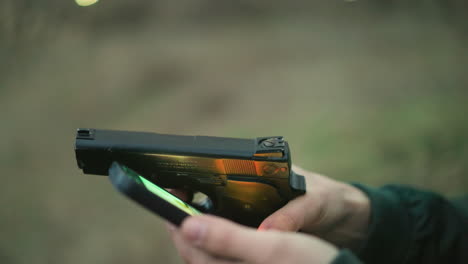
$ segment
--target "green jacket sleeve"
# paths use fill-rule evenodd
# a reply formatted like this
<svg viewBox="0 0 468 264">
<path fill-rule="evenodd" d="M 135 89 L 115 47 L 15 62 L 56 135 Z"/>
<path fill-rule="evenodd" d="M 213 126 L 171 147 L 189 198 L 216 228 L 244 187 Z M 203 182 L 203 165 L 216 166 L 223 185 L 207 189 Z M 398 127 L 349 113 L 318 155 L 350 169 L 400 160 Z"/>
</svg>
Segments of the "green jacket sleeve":
<svg viewBox="0 0 468 264">
<path fill-rule="evenodd" d="M 455 264 L 468 263 L 468 199 L 461 199 L 456 202 L 452 202 L 435 193 L 417 190 L 406 186 L 390 185 L 379 189 L 375 189 L 357 184 L 354 185 L 367 194 L 371 202 L 371 215 L 369 232 L 366 243 L 357 255 L 365 263 L 370 264 L 375 263 L 384 264 L 388 263 L 415 264 L 450 263 Z M 340 262 L 341 263 L 357 263 L 351 262 Z"/>
<path fill-rule="evenodd" d="M 352 253 L 348 250 L 344 249 L 340 251 L 338 255 L 331 264 L 362 264 L 362 262 Z"/>
</svg>

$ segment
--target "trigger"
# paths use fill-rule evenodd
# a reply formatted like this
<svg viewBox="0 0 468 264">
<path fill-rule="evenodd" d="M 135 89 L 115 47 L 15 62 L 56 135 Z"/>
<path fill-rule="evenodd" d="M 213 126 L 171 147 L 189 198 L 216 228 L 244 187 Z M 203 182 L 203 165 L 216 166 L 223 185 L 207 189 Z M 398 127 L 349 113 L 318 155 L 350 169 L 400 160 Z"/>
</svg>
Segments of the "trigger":
<svg viewBox="0 0 468 264">
<path fill-rule="evenodd" d="M 212 200 L 205 194 L 201 192 L 196 192 L 193 197 L 191 204 L 193 206 L 197 209 L 205 213 L 209 213 L 212 212 L 214 207 L 213 204 Z"/>
</svg>

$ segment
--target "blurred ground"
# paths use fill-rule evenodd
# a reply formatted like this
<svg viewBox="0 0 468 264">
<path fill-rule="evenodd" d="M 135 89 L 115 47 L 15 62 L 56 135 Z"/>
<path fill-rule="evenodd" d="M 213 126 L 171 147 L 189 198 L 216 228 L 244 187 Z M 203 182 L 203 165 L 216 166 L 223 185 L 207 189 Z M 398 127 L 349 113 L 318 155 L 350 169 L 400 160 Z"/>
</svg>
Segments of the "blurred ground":
<svg viewBox="0 0 468 264">
<path fill-rule="evenodd" d="M 374 6 L 366 2 L 323 4 L 301 6 L 297 0 L 288 5 L 248 2 L 232 6 L 219 4 L 210 9 L 210 0 L 199 5 L 184 1 L 179 4 L 161 1 L 158 5 L 143 1 L 130 4 L 98 2 L 95 6 L 84 8 L 50 1 L 48 6 L 24 2 L 6 1 L 0 9 L 1 32 L 0 117 L 0 167 L 2 171 L 0 225 L 0 263 L 181 263 L 164 230 L 163 221 L 139 208 L 116 193 L 105 178 L 83 175 L 76 167 L 73 150 L 75 128 L 82 127 L 153 131 L 167 133 L 247 137 L 283 135 L 290 141 L 294 163 L 344 181 L 358 181 L 377 186 L 388 183 L 406 183 L 451 195 L 468 192 L 468 119 L 467 115 L 468 83 L 468 40 L 462 18 L 468 9 L 431 5 L 393 5 L 381 0 L 382 6 Z M 49 8 L 55 3 L 61 8 Z"/>
</svg>

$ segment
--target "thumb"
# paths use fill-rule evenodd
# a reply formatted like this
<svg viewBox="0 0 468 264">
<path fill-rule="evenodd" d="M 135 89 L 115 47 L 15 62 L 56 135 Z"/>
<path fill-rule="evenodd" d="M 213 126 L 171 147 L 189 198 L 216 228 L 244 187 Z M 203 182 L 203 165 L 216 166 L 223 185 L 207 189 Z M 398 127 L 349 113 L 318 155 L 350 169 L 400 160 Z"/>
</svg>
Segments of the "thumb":
<svg viewBox="0 0 468 264">
<path fill-rule="evenodd" d="M 205 215 L 199 216 L 191 216 L 184 221 L 181 226 L 181 233 L 184 238 L 189 241 L 197 247 L 215 256 L 246 261 L 255 263 L 261 255 L 259 245 L 267 245 L 272 242 L 267 239 L 265 235 L 259 233 L 254 229 L 248 228 L 221 218 Z"/>
<path fill-rule="evenodd" d="M 289 231 L 294 232 L 299 230 L 304 226 L 306 212 L 314 208 L 306 208 L 307 203 L 305 201 L 306 197 L 300 197 L 291 201 L 283 207 L 268 217 L 263 221 L 259 227 L 259 230 L 267 230 L 271 229 L 283 231 Z"/>
</svg>

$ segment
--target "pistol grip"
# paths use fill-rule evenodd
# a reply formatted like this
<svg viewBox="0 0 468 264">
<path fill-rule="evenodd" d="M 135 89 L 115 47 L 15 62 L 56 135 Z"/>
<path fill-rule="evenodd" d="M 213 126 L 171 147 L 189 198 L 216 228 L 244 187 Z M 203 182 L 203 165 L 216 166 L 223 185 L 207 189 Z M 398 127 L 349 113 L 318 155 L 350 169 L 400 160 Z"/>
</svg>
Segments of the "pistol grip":
<svg viewBox="0 0 468 264">
<path fill-rule="evenodd" d="M 283 206 L 286 202 L 279 194 L 278 190 L 273 186 L 268 184 L 250 181 L 228 180 L 224 187 L 217 187 L 215 197 L 212 198 L 215 204 L 215 209 L 214 214 L 224 217 L 245 225 L 254 227 L 258 227 L 265 218 Z"/>
</svg>

